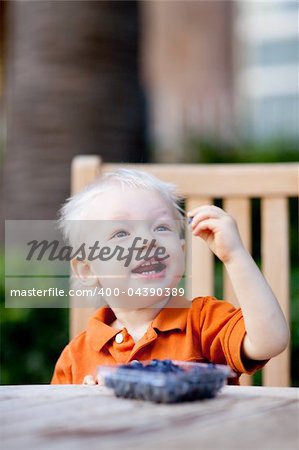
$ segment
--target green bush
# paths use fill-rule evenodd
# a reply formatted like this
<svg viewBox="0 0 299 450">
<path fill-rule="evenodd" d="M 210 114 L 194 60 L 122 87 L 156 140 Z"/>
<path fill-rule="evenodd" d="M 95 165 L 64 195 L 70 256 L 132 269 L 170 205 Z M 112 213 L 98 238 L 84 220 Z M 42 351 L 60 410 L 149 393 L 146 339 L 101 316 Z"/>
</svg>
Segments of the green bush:
<svg viewBox="0 0 299 450">
<path fill-rule="evenodd" d="M 298 141 L 291 141 L 281 140 L 269 141 L 262 143 L 255 143 L 248 141 L 240 141 L 228 142 L 218 141 L 214 138 L 200 138 L 192 137 L 187 140 L 186 147 L 186 157 L 188 162 L 195 163 L 263 163 L 286 162 L 297 162 L 299 158 L 298 145 Z"/>
<path fill-rule="evenodd" d="M 49 383 L 52 375 L 55 363 L 61 351 L 68 341 L 68 317 L 69 311 L 66 309 L 25 309 L 5 308 L 4 273 L 1 273 L 0 294 L 0 311 L 1 355 L 0 378 L 0 384 L 28 384 Z M 4 257 L 2 253 L 0 256 L 2 269 L 4 266 Z"/>
</svg>

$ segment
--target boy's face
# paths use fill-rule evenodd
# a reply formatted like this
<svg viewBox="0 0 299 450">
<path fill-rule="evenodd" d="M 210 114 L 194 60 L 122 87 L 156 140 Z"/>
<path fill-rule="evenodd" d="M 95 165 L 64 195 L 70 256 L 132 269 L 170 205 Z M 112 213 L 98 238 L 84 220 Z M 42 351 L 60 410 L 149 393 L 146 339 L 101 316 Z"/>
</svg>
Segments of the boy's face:
<svg viewBox="0 0 299 450">
<path fill-rule="evenodd" d="M 98 241 L 98 248 L 108 247 L 111 255 L 116 251 L 116 247 L 121 247 L 123 256 L 128 255 L 131 247 L 131 258 L 120 260 L 117 256 L 119 249 L 112 258 L 104 260 L 100 258 L 88 262 L 91 275 L 95 276 L 95 280 L 105 293 L 112 291 L 111 295 L 104 295 L 106 301 L 110 306 L 131 308 L 150 307 L 168 296 L 166 288 L 172 289 L 177 286 L 184 272 L 184 240 L 180 238 L 179 221 L 173 218 L 173 214 L 167 203 L 156 191 L 143 189 L 127 188 L 123 190 L 116 186 L 101 194 L 92 201 L 86 217 L 88 231 L 85 240 L 87 246 L 91 246 Z M 161 260 L 154 256 L 159 248 Z M 119 289 L 119 295 L 113 296 L 115 288 Z M 161 290 L 166 295 L 161 295 Z M 154 244 L 149 248 L 150 243 Z"/>
</svg>

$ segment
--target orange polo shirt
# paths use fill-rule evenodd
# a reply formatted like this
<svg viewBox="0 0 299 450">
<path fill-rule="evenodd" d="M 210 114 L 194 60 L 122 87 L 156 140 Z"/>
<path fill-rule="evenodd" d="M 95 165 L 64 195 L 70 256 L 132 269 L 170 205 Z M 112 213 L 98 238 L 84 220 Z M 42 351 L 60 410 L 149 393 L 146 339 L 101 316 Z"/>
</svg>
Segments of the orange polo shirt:
<svg viewBox="0 0 299 450">
<path fill-rule="evenodd" d="M 97 365 L 108 364 L 127 363 L 133 360 L 170 359 L 201 362 L 211 362 L 221 364 L 227 364 L 236 372 L 238 376 L 242 373 L 252 373 L 265 365 L 268 360 L 262 361 L 245 360 L 241 353 L 242 342 L 246 332 L 242 313 L 240 308 L 236 309 L 228 302 L 218 300 L 212 297 L 197 297 L 191 302 L 183 297 L 174 297 L 157 315 L 148 328 L 144 336 L 136 343 L 125 328 L 121 329 L 113 329 L 110 325 L 116 318 L 112 310 L 108 307 L 99 308 L 89 321 L 87 329 L 76 337 L 65 347 L 56 364 L 51 384 L 81 384 L 86 374 L 95 374 Z M 232 384 L 238 384 L 238 378 L 231 380 Z"/>
</svg>

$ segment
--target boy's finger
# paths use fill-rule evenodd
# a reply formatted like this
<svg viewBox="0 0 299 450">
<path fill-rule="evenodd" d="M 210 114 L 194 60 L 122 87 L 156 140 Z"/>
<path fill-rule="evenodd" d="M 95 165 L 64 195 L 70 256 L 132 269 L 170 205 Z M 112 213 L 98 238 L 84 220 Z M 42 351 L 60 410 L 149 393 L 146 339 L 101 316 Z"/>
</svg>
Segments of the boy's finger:
<svg viewBox="0 0 299 450">
<path fill-rule="evenodd" d="M 217 226 L 217 220 L 213 219 L 206 219 L 198 224 L 192 231 L 193 234 L 196 235 L 200 235 L 203 231 L 207 230 L 214 231 L 216 226 Z"/>
<path fill-rule="evenodd" d="M 222 214 L 226 214 L 224 210 L 214 205 L 202 205 L 191 210 L 186 213 L 187 217 L 193 217 L 198 214 L 202 212 L 204 212 L 209 213 L 214 215 L 215 213 Z"/>
<path fill-rule="evenodd" d="M 186 214 L 188 217 L 193 216 L 199 211 L 203 209 L 204 208 L 213 206 L 211 205 L 202 205 L 197 207 L 196 207 L 191 210 L 189 210 Z"/>
<path fill-rule="evenodd" d="M 218 212 L 214 211 L 204 211 L 203 212 L 196 214 L 193 218 L 192 223 L 191 225 L 193 230 L 200 222 L 201 222 L 208 219 L 220 219 L 221 215 Z"/>
<path fill-rule="evenodd" d="M 96 384 L 96 380 L 94 379 L 92 375 L 87 375 L 84 377 L 83 384 L 86 385 L 94 385 Z"/>
</svg>

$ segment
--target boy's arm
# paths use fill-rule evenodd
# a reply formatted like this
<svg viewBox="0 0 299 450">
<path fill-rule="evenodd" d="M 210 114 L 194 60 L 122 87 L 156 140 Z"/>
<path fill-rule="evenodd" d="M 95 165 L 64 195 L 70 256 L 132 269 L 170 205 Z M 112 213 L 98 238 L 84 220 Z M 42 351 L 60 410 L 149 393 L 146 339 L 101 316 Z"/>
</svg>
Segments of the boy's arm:
<svg viewBox="0 0 299 450">
<path fill-rule="evenodd" d="M 244 248 L 237 252 L 232 257 L 225 265 L 241 308 L 245 323 L 245 327 L 247 332 L 243 341 L 243 352 L 245 357 L 252 359 L 268 359 L 282 352 L 288 344 L 289 340 L 289 329 L 279 304 L 270 287 L 252 258 Z"/>
<path fill-rule="evenodd" d="M 288 344 L 289 338 L 289 328 L 277 300 L 267 282 L 251 257 L 243 245 L 234 219 L 218 207 L 208 205 L 193 209 L 188 213 L 188 217 L 193 217 L 192 224 L 193 234 L 205 240 L 211 249 L 225 265 L 232 283 L 233 287 L 243 314 L 246 329 L 246 333 L 243 343 L 243 353 L 246 358 L 259 360 L 268 359 L 282 352 Z"/>
</svg>

